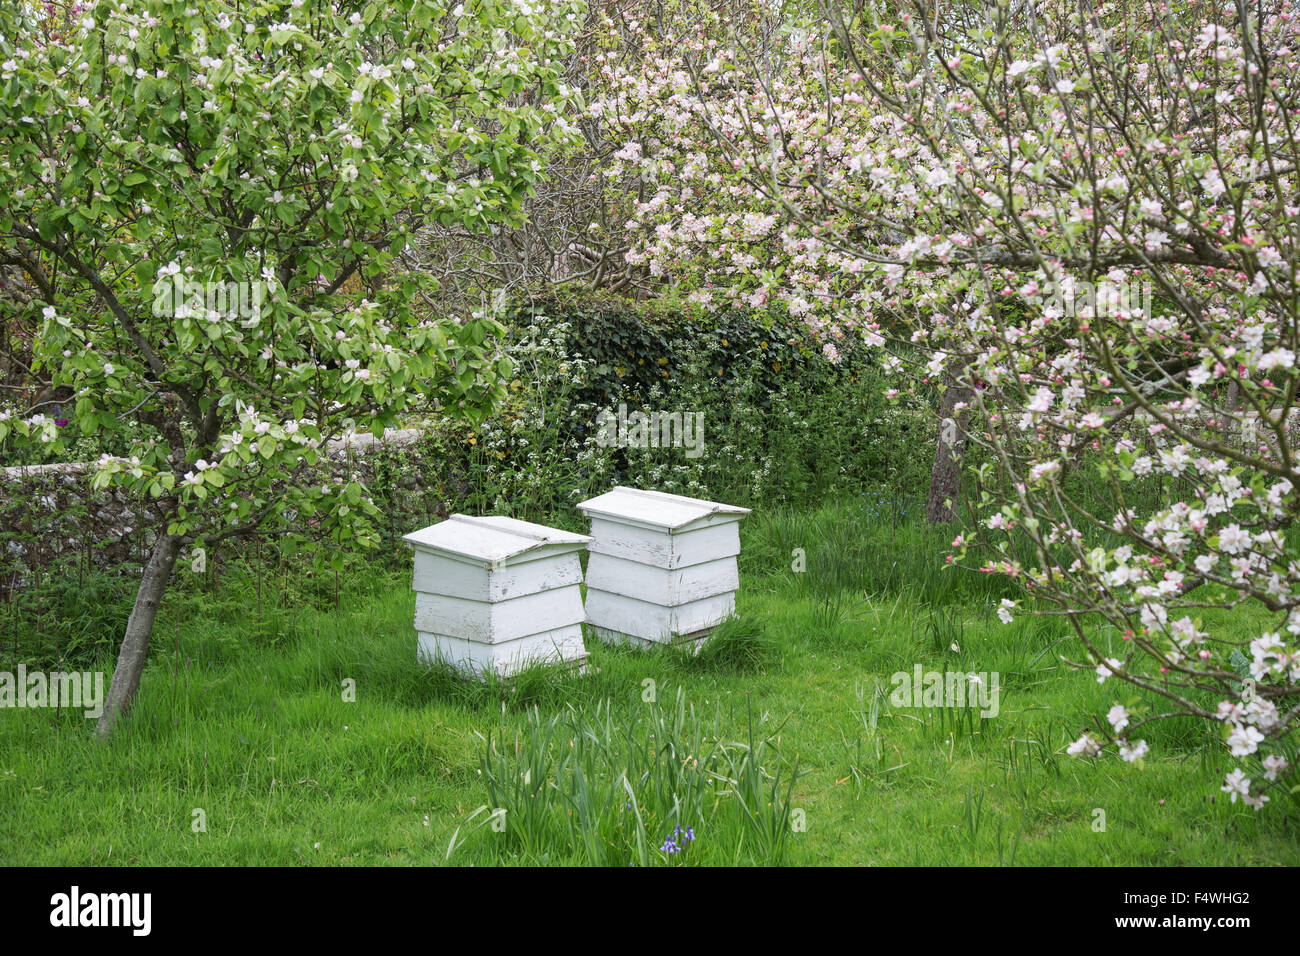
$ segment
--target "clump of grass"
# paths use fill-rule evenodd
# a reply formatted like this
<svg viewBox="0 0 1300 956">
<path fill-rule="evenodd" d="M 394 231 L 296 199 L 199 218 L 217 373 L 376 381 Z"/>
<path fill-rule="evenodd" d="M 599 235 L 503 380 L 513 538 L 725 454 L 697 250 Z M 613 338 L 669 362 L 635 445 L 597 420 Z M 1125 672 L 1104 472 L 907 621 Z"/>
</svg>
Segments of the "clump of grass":
<svg viewBox="0 0 1300 956">
<path fill-rule="evenodd" d="M 572 698 L 581 678 L 577 668 L 541 659 L 524 662 L 512 673 L 503 675 L 491 669 L 473 674 L 463 672 L 447 661 L 439 659 L 426 663 L 419 681 L 421 691 L 431 698 L 456 703 L 468 709 L 481 709 L 489 705 L 501 704 L 512 710 L 558 706 Z"/>
<path fill-rule="evenodd" d="M 21 662 L 38 669 L 54 670 L 64 667 L 87 667 L 113 648 L 120 637 L 133 603 L 135 586 L 129 575 L 93 570 L 48 569 L 0 602 L 0 670 L 12 670 Z"/>
<path fill-rule="evenodd" d="M 685 664 L 701 669 L 716 672 L 746 672 L 759 671 L 777 655 L 778 643 L 769 635 L 762 622 L 752 617 L 733 617 L 718 624 L 697 653 L 685 657 Z"/>
<path fill-rule="evenodd" d="M 881 706 L 888 696 L 879 678 L 874 678 L 870 691 L 861 683 L 856 683 L 854 689 L 856 704 L 850 711 L 852 717 L 851 726 L 852 738 L 841 730 L 840 736 L 848 771 L 846 778 L 853 781 L 855 795 L 870 782 L 881 788 L 888 786 L 890 775 L 901 768 L 903 764 L 888 765 L 896 753 L 887 753 L 885 739 L 880 726 Z"/>
<path fill-rule="evenodd" d="M 945 565 L 954 531 L 949 527 L 927 524 L 917 518 L 917 508 L 895 503 L 886 506 L 887 515 L 881 512 L 879 502 L 830 502 L 812 511 L 791 508 L 757 512 L 742 525 L 741 571 L 749 575 L 772 575 L 827 609 L 824 613 L 834 615 L 834 595 L 839 592 L 882 598 L 903 595 L 917 604 L 995 605 L 1003 596 L 1019 596 L 1018 584 L 1000 576 L 975 573 L 972 569 Z M 1016 557 L 1032 564 L 1032 553 L 1024 552 L 1024 542 L 1019 542 Z"/>
<path fill-rule="evenodd" d="M 721 732 L 721 715 L 716 710 L 706 716 L 689 703 L 680 687 L 670 705 L 654 701 L 619 705 L 605 698 L 590 709 L 571 706 L 549 717 L 534 708 L 522 729 L 503 722 L 499 730 L 482 738 L 481 775 L 488 802 L 469 815 L 452 837 L 445 856 L 451 861 L 471 845 L 492 862 L 564 862 L 594 865 L 778 864 L 784 860 L 790 831 L 791 801 L 798 769 L 787 771 L 772 741 L 779 728 L 764 731 L 765 719 L 748 715 L 746 740 L 728 740 Z"/>
</svg>

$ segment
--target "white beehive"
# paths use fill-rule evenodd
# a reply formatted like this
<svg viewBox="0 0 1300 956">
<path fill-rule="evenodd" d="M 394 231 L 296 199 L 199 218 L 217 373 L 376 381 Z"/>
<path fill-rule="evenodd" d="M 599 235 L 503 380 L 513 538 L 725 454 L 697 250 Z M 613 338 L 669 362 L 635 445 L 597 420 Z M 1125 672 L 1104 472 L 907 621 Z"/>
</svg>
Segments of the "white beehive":
<svg viewBox="0 0 1300 956">
<path fill-rule="evenodd" d="M 750 509 L 653 491 L 621 487 L 577 505 L 591 520 L 586 602 L 587 624 L 601 639 L 632 643 L 699 642 L 709 630 L 733 613 L 738 585 L 739 522 Z"/>
<path fill-rule="evenodd" d="M 582 577 L 579 554 L 590 538 L 503 516 L 475 517 L 459 514 L 403 537 L 414 550 L 415 627 L 419 641 L 418 656 L 421 661 L 445 660 L 464 673 L 508 676 L 533 663 L 579 665 L 587 656 L 580 627 L 584 617 L 580 588 Z"/>
</svg>

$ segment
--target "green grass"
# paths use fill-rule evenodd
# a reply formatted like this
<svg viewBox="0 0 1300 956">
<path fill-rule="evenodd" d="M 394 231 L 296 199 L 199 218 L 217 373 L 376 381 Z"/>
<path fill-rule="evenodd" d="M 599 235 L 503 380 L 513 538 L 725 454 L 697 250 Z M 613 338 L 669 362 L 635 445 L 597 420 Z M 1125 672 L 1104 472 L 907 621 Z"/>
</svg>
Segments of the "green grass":
<svg viewBox="0 0 1300 956">
<path fill-rule="evenodd" d="M 1224 800 L 1217 788 L 1231 761 L 1210 728 L 1187 720 L 1145 728 L 1153 753 L 1139 769 L 1108 753 L 1094 762 L 1067 757 L 1064 747 L 1113 703 L 1118 689 L 1062 667 L 1060 655 L 1078 654 L 1058 620 L 1030 618 L 1003 626 L 993 613 L 1005 582 L 940 566 L 949 534 L 842 508 L 753 516 L 745 522 L 738 615 L 703 652 L 618 650 L 589 641 L 593 667 L 585 677 L 533 670 L 512 681 L 481 685 L 417 667 L 408 576 L 355 570 L 336 610 L 286 610 L 268 587 L 259 619 L 245 590 L 243 617 L 226 606 L 238 592 L 227 586 L 220 605 L 191 589 L 171 593 L 158 621 L 153 655 L 134 711 L 110 745 L 92 739 L 92 720 L 50 711 L 0 710 L 0 864 L 279 864 L 709 863 L 1039 865 L 1300 864 L 1295 806 L 1277 805 L 1260 814 Z M 966 709 L 894 707 L 889 676 L 918 664 L 926 670 L 1000 673 L 1000 714 L 987 720 Z M 693 827 L 695 838 L 680 855 L 661 853 L 662 842 L 678 825 Z M 1250 634 L 1263 618 L 1237 611 L 1232 624 Z M 498 806 L 507 809 L 504 832 L 491 825 Z M 803 548 L 806 571 L 792 571 L 795 548 Z M 1103 631 L 1102 646 L 1123 645 Z M 207 831 L 194 832 L 202 809 Z"/>
</svg>

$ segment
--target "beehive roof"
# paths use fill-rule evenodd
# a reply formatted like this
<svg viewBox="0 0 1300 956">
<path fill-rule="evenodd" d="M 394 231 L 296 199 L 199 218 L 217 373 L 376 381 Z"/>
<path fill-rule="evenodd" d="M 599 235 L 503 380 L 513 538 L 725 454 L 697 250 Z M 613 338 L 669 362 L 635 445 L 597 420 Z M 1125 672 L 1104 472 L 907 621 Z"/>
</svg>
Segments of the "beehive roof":
<svg viewBox="0 0 1300 956">
<path fill-rule="evenodd" d="M 413 547 L 489 563 L 506 561 L 536 550 L 565 551 L 586 545 L 591 539 L 587 536 L 503 516 L 487 516 L 479 517 L 456 514 L 444 521 L 405 535 L 402 539 Z"/>
<path fill-rule="evenodd" d="M 593 515 L 677 532 L 719 516 L 738 519 L 750 513 L 751 509 L 656 491 L 619 486 L 609 492 L 581 503 L 577 507 L 589 516 Z"/>
</svg>

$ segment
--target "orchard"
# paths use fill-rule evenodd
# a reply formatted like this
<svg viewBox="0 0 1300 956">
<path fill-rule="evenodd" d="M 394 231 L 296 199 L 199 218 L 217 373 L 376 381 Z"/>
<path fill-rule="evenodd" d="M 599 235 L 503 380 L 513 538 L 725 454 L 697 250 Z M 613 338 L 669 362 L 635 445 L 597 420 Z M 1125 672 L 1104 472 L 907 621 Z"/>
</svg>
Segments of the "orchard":
<svg viewBox="0 0 1300 956">
<path fill-rule="evenodd" d="M 0 756 L 31 782 L 93 765 L 101 792 L 128 786 L 128 752 L 153 767 L 160 815 L 221 802 L 225 822 L 199 844 L 106 806 L 95 824 L 146 862 L 296 864 L 304 861 L 582 865 L 893 864 L 1295 864 L 1300 708 L 1300 445 L 1294 445 L 1300 349 L 1300 16 L 1291 4 L 885 0 L 850 4 L 745 0 L 61 0 L 0 8 L 0 706 L 14 742 L 69 672 L 109 677 L 92 733 L 67 702 Z M 44 804 L 13 796 L 16 824 L 69 834 L 19 863 L 99 863 L 73 789 Z M 175 740 L 225 768 L 204 797 Z M 274 787 L 302 779 L 277 825 L 256 764 Z M 20 667 L 43 680 L 40 703 L 12 675 Z M 271 834 L 259 850 L 238 841 L 255 823 Z"/>
</svg>

